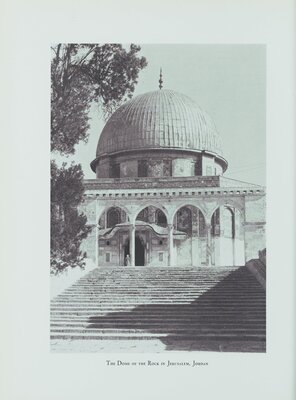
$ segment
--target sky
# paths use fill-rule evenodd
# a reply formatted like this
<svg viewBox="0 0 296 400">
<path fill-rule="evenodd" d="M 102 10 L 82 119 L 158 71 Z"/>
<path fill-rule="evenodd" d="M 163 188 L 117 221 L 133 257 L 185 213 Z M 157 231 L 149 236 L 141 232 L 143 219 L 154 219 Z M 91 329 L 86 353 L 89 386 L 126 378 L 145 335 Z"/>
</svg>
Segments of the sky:
<svg viewBox="0 0 296 400">
<path fill-rule="evenodd" d="M 266 153 L 265 123 L 266 115 L 265 105 L 266 87 L 265 45 L 189 45 L 183 44 L 158 45 L 141 44 L 141 55 L 145 56 L 148 62 L 148 66 L 140 72 L 134 96 L 158 89 L 159 70 L 161 66 L 163 74 L 163 88 L 171 89 L 189 96 L 204 110 L 211 116 L 222 139 L 223 156 L 228 162 L 228 169 L 224 175 L 230 178 L 258 184 L 265 185 L 266 179 L 265 171 Z M 95 157 L 97 143 L 105 122 L 102 119 L 99 111 L 95 105 L 91 111 L 91 119 L 88 144 L 77 144 L 74 157 L 69 157 L 68 161 L 72 159 L 82 164 L 85 178 L 90 179 L 95 178 L 95 174 L 91 170 L 89 164 Z"/>
</svg>

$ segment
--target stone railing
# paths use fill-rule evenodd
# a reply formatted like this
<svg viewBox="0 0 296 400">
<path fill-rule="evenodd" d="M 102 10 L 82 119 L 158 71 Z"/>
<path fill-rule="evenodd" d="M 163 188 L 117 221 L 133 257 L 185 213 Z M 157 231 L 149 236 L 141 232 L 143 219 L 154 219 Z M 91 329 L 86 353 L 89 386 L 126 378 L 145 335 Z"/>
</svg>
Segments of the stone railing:
<svg viewBox="0 0 296 400">
<path fill-rule="evenodd" d="M 266 289 L 266 249 L 261 250 L 263 251 L 259 251 L 258 258 L 259 259 L 255 259 L 249 260 L 246 264 L 246 266 L 249 270 L 255 277 L 264 289 Z"/>
</svg>

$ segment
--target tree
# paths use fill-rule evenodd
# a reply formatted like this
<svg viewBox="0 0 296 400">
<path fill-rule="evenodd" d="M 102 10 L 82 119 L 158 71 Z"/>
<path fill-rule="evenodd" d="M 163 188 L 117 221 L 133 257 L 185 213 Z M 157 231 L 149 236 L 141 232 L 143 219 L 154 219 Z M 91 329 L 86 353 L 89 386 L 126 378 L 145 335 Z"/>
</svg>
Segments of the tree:
<svg viewBox="0 0 296 400">
<path fill-rule="evenodd" d="M 51 269 L 53 273 L 57 273 L 69 266 L 74 267 L 78 266 L 83 267 L 85 254 L 80 251 L 80 245 L 82 240 L 86 238 L 91 229 L 86 223 L 86 216 L 78 212 L 77 206 L 81 203 L 83 196 L 84 189 L 83 184 L 83 173 L 80 165 L 72 165 L 67 168 L 65 162 L 60 169 L 54 161 L 51 161 Z"/>
<path fill-rule="evenodd" d="M 89 111 L 92 103 L 96 102 L 100 104 L 106 118 L 123 102 L 132 96 L 137 80 L 139 71 L 147 65 L 146 58 L 138 56 L 139 46 L 131 44 L 128 51 L 119 44 L 105 44 L 101 45 L 95 44 L 58 44 L 52 48 L 53 56 L 51 70 L 51 150 L 73 155 L 75 145 L 80 141 L 88 141 Z"/>
<path fill-rule="evenodd" d="M 90 107 L 95 102 L 99 104 L 106 118 L 118 106 L 132 96 L 137 80 L 139 71 L 147 65 L 145 57 L 137 57 L 141 47 L 132 44 L 127 51 L 119 44 L 106 44 L 102 45 L 86 44 L 59 44 L 51 48 L 53 52 L 51 71 L 51 152 L 58 152 L 63 155 L 74 154 L 76 145 L 81 141 L 87 142 L 88 136 Z M 60 169 L 53 160 L 51 166 L 51 269 L 52 273 L 58 273 L 68 267 L 84 266 L 85 255 L 80 250 L 80 245 L 83 239 L 86 238 L 91 229 L 87 224 L 86 216 L 78 212 L 78 207 L 83 197 L 83 173 L 80 165 L 71 165 L 68 169 L 64 163 Z"/>
</svg>

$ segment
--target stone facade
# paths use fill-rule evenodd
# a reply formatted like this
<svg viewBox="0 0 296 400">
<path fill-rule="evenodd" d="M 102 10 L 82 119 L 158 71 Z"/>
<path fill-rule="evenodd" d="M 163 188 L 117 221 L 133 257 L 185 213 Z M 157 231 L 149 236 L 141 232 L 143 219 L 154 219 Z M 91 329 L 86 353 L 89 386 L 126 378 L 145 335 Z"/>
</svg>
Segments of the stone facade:
<svg viewBox="0 0 296 400">
<path fill-rule="evenodd" d="M 148 266 L 238 266 L 257 256 L 265 247 L 265 189 L 259 186 L 225 178 L 223 174 L 227 168 L 227 161 L 222 157 L 221 139 L 211 119 L 191 100 L 185 96 L 169 90 L 161 90 L 138 96 L 121 106 L 111 117 L 101 133 L 95 158 L 90 165 L 97 179 L 86 180 L 84 201 L 80 210 L 86 214 L 88 224 L 94 228 L 83 244 L 83 249 L 95 262 L 97 266 L 143 265 Z"/>
<path fill-rule="evenodd" d="M 125 179 L 89 180 L 85 181 L 85 195 L 81 210 L 86 214 L 89 225 L 93 226 L 92 234 L 85 241 L 83 248 L 87 253 L 99 266 L 112 265 L 125 265 L 124 243 L 128 240 L 132 242 L 131 234 L 140 238 L 144 249 L 144 265 L 176 265 L 180 266 L 193 265 L 199 266 L 206 265 L 226 266 L 237 265 L 243 265 L 250 259 L 258 256 L 258 252 L 265 248 L 265 189 L 255 185 L 238 183 L 223 177 L 196 177 L 195 180 L 183 180 L 182 185 L 172 178 L 166 180 L 166 185 L 155 185 L 154 179 L 147 179 L 145 188 L 134 188 L 140 186 L 138 180 L 129 178 L 128 184 Z M 147 222 L 151 225 L 138 226 L 137 217 L 145 207 L 154 209 L 154 217 L 157 210 L 161 210 L 166 219 L 166 227 L 161 227 L 161 231 L 155 232 L 152 219 Z M 187 232 L 179 225 L 176 217 L 178 212 L 183 208 L 194 210 L 191 231 Z M 116 208 L 122 210 L 120 220 L 115 228 L 103 226 L 101 217 L 109 211 Z M 197 215 L 202 215 L 204 229 L 198 231 L 196 226 L 202 218 L 197 219 Z M 221 210 L 219 220 L 215 220 L 214 216 L 217 209 Z M 171 249 L 169 243 L 169 235 L 173 236 L 171 240 Z M 213 182 L 210 187 L 204 186 L 209 182 Z"/>
</svg>

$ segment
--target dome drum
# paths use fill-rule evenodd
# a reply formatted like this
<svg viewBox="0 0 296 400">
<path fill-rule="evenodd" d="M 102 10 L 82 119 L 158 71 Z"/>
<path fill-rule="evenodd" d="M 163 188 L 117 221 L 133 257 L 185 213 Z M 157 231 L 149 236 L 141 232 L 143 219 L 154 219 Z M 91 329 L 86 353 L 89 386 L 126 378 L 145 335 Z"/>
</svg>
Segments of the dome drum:
<svg viewBox="0 0 296 400">
<path fill-rule="evenodd" d="M 222 175 L 227 166 L 227 162 L 222 158 L 210 153 L 194 151 L 179 151 L 172 149 L 157 150 L 149 150 L 121 152 L 112 156 L 108 155 L 100 157 L 93 161 L 92 168 L 96 173 L 96 178 L 114 178 L 137 177 L 190 177 L 188 176 Z"/>
</svg>

